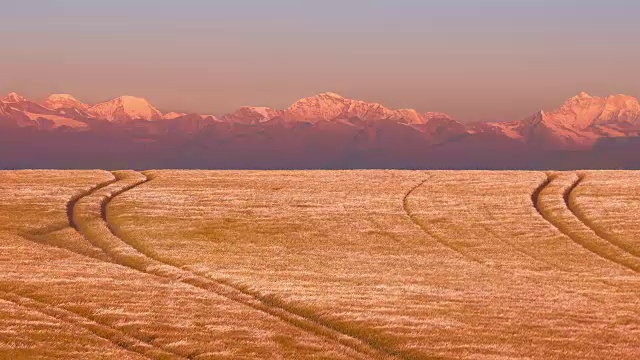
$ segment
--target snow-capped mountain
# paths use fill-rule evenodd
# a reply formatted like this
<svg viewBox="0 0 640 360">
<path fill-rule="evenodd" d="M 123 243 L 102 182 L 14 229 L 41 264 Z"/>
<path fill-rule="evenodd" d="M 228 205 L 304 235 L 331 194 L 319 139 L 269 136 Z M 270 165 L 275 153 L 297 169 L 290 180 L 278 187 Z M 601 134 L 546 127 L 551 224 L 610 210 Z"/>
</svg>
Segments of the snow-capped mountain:
<svg viewBox="0 0 640 360">
<path fill-rule="evenodd" d="M 224 121 L 236 123 L 251 124 L 257 124 L 265 122 L 273 119 L 282 115 L 282 111 L 274 110 L 270 108 L 266 107 L 252 107 L 247 106 L 239 108 L 236 112 L 224 116 L 220 119 Z"/>
<path fill-rule="evenodd" d="M 27 99 L 24 97 L 15 93 L 9 93 L 2 101 L 2 111 L 0 111 L 0 116 L 4 117 L 5 121 L 10 121 L 21 127 L 36 127 L 43 130 L 50 129 L 55 129 L 64 126 L 69 128 L 84 129 L 88 127 L 82 120 L 83 116 L 74 111 L 70 112 L 60 109 L 50 109 Z"/>
<path fill-rule="evenodd" d="M 186 113 L 170 112 L 163 115 L 163 119 L 168 120 L 176 119 L 187 115 Z"/>
<path fill-rule="evenodd" d="M 349 99 L 337 94 L 328 92 L 302 99 L 296 102 L 283 112 L 284 119 L 288 121 L 303 121 L 313 123 L 321 121 L 326 121 L 356 119 L 368 121 L 390 120 L 406 124 L 424 124 L 433 118 L 445 118 L 452 119 L 448 115 L 437 113 L 430 113 L 422 114 L 412 109 L 391 110 L 381 105 L 381 104 Z"/>
<path fill-rule="evenodd" d="M 472 132 L 492 132 L 533 145 L 554 148 L 587 148 L 592 146 L 598 139 L 603 138 L 638 136 L 640 128 L 640 105 L 636 98 L 620 94 L 603 97 L 592 96 L 586 93 L 582 92 L 566 101 L 560 108 L 549 112 L 542 110 L 524 120 L 500 123 L 490 123 L 478 124 Z"/>
<path fill-rule="evenodd" d="M 133 120 L 145 120 L 150 121 L 163 119 L 163 114 L 149 103 L 148 101 L 142 98 L 130 96 L 123 96 L 101 103 L 95 105 L 86 110 L 89 114 L 97 118 L 117 122 L 125 122 Z"/>
<path fill-rule="evenodd" d="M 337 94 L 328 92 L 299 100 L 284 110 L 276 110 L 266 107 L 243 107 L 231 114 L 225 115 L 221 120 L 232 122 L 250 124 L 263 123 L 273 119 L 281 117 L 287 122 L 306 122 L 314 124 L 323 121 L 341 121 L 357 119 L 366 122 L 388 120 L 409 125 L 416 125 L 425 124 L 433 119 L 443 119 L 454 120 L 448 115 L 436 112 L 420 113 L 413 109 L 407 109 L 391 110 L 379 104 L 357 100 L 349 99 Z"/>
<path fill-rule="evenodd" d="M 0 167 L 40 166 L 49 167 L 74 167 L 77 159 L 83 158 L 82 167 L 134 166 L 138 167 L 251 168 L 486 168 L 557 168 L 583 166 L 640 167 L 635 155 L 640 147 L 640 106 L 637 99 L 621 94 L 601 98 L 582 93 L 569 99 L 556 110 L 539 112 L 523 120 L 499 123 L 461 124 L 446 114 L 405 109 L 393 110 L 376 103 L 349 99 L 333 93 L 325 93 L 299 100 L 283 111 L 264 107 L 244 107 L 219 119 L 212 116 L 171 112 L 164 115 L 143 98 L 124 96 L 91 107 L 69 95 L 51 95 L 41 105 L 14 92 L 0 100 L 0 161 Z M 564 156 L 552 156 L 559 151 L 563 151 Z"/>
<path fill-rule="evenodd" d="M 523 120 L 497 123 L 483 123 L 464 126 L 446 114 L 434 112 L 421 113 L 413 109 L 389 109 L 380 104 L 358 100 L 349 99 L 334 93 L 324 93 L 299 100 L 285 110 L 276 110 L 266 107 L 243 107 L 221 118 L 218 122 L 233 124 L 249 124 L 259 126 L 282 123 L 288 124 L 309 123 L 315 126 L 321 123 L 330 123 L 364 129 L 388 122 L 409 127 L 420 132 L 427 141 L 446 141 L 467 134 L 486 134 L 510 139 L 530 145 L 551 148 L 589 148 L 601 138 L 637 136 L 640 129 L 640 105 L 637 99 L 623 95 L 613 95 L 605 97 L 592 96 L 583 92 L 569 99 L 558 109 L 551 111 L 541 111 Z M 68 94 L 52 94 L 40 105 L 16 93 L 10 93 L 0 101 L 0 116 L 21 126 L 35 126 L 45 129 L 66 126 L 74 128 L 86 128 L 91 121 L 102 120 L 119 123 L 126 123 L 133 120 L 172 120 L 185 119 L 190 115 L 178 112 L 170 112 L 164 115 L 146 100 L 138 97 L 124 96 L 92 106 L 85 104 Z M 208 120 L 207 124 L 218 121 L 214 116 L 196 115 L 184 121 L 196 122 L 198 118 Z"/>
<path fill-rule="evenodd" d="M 7 94 L 2 100 L 3 103 L 9 104 L 20 103 L 26 101 L 26 99 L 22 96 L 14 92 Z"/>
<path fill-rule="evenodd" d="M 67 94 L 53 94 L 48 96 L 48 97 L 42 104 L 45 108 L 53 110 L 68 108 L 71 109 L 71 108 L 86 111 L 89 107 L 88 105 L 83 103 L 76 99 L 72 96 Z"/>
</svg>

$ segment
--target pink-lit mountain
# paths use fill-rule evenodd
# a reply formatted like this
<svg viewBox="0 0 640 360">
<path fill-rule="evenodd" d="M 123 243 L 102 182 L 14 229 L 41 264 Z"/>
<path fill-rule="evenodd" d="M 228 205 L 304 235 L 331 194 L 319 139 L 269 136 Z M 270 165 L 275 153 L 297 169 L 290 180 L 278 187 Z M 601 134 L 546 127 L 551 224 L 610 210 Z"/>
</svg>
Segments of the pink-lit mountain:
<svg viewBox="0 0 640 360">
<path fill-rule="evenodd" d="M 621 95 L 612 95 L 604 98 L 592 96 L 583 92 L 566 101 L 560 108 L 549 112 L 541 111 L 521 121 L 498 123 L 485 123 L 470 127 L 470 133 L 485 132 L 491 132 L 530 144 L 550 148 L 576 149 L 592 147 L 600 138 L 608 138 L 638 136 L 640 128 L 640 106 L 637 99 L 629 96 Z"/>
<path fill-rule="evenodd" d="M 593 153 L 612 144 L 610 140 L 621 139 L 624 144 L 635 143 L 640 131 L 640 106 L 637 99 L 623 95 L 613 95 L 603 98 L 581 93 L 567 100 L 559 109 L 539 112 L 522 120 L 507 122 L 461 124 L 448 115 L 435 112 L 421 112 L 411 109 L 389 109 L 380 104 L 350 99 L 329 92 L 302 99 L 283 110 L 247 106 L 222 117 L 174 112 L 164 114 L 143 98 L 124 96 L 94 105 L 86 104 L 67 94 L 53 94 L 40 104 L 13 92 L 0 101 L 0 151 L 0 166 L 5 167 L 160 167 L 245 168 L 319 168 L 404 167 L 526 168 L 553 166 L 546 157 L 549 153 L 564 154 L 558 158 L 573 161 L 575 151 Z M 93 165 L 84 157 L 90 155 L 98 162 Z M 608 162 L 605 153 L 598 161 Z"/>
</svg>

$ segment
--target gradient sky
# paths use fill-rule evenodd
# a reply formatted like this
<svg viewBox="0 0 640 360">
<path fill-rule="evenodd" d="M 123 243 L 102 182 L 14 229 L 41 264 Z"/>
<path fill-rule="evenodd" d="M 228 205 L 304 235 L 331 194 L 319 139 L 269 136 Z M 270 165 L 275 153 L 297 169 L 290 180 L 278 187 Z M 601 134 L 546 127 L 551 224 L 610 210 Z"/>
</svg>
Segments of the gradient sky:
<svg viewBox="0 0 640 360">
<path fill-rule="evenodd" d="M 217 0 L 112 0 L 108 1 L 0 0 L 0 92 L 16 91 L 37 100 L 52 92 L 70 93 L 89 104 L 121 95 L 143 96 L 164 111 L 175 110 L 221 115 L 246 104 L 284 108 L 299 98 L 330 90 L 348 97 L 378 102 L 392 108 L 410 107 L 423 111 L 447 111 L 461 121 L 520 119 L 540 109 L 551 109 L 582 90 L 599 96 L 617 92 L 640 97 L 640 1 L 499 0 L 395 0 L 391 1 Z"/>
</svg>

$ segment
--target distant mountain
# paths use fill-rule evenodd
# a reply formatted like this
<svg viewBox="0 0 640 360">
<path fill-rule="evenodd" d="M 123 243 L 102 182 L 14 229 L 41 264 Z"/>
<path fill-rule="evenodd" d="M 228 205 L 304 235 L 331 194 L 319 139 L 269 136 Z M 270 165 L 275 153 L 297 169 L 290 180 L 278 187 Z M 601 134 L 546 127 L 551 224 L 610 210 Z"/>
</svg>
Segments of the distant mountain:
<svg viewBox="0 0 640 360">
<path fill-rule="evenodd" d="M 76 109 L 86 111 L 90 108 L 88 105 L 80 102 L 72 96 L 67 94 L 51 94 L 45 101 L 42 106 L 48 109 L 55 110 L 68 108 L 71 109 Z"/>
<path fill-rule="evenodd" d="M 163 115 L 163 119 L 164 119 L 170 120 L 182 117 L 188 115 L 185 113 L 170 112 Z"/>
<path fill-rule="evenodd" d="M 41 130 L 48 130 L 62 127 L 74 129 L 85 129 L 89 127 L 83 120 L 87 119 L 87 114 L 79 112 L 75 109 L 51 109 L 44 106 L 28 100 L 22 96 L 15 93 L 11 93 L 0 102 L 0 117 L 3 117 L 3 123 L 13 123 L 18 126 L 39 128 Z"/>
<path fill-rule="evenodd" d="M 385 137 L 409 133 L 421 143 L 430 144 L 449 140 L 467 134 L 463 125 L 455 121 L 451 116 L 436 112 L 420 113 L 412 109 L 391 110 L 379 104 L 349 99 L 334 93 L 324 93 L 299 100 L 284 110 L 276 110 L 265 107 L 242 107 L 237 111 L 220 118 L 224 122 L 270 126 L 277 124 L 292 126 L 296 124 L 308 124 L 317 129 L 324 131 L 331 127 L 335 132 L 366 131 L 372 136 L 376 131 L 381 137 L 383 132 Z"/>
<path fill-rule="evenodd" d="M 2 99 L 2 102 L 6 104 L 11 104 L 20 103 L 26 101 L 26 99 L 22 96 L 14 92 L 10 93 L 6 96 L 6 97 Z"/>
<path fill-rule="evenodd" d="M 204 168 L 499 168 L 581 168 L 613 166 L 617 168 L 639 164 L 628 152 L 637 148 L 640 128 L 640 106 L 635 98 L 623 95 L 614 95 L 602 98 L 582 93 L 567 100 L 559 109 L 539 112 L 522 120 L 506 122 L 489 122 L 463 125 L 448 115 L 436 112 L 421 112 L 411 109 L 389 109 L 380 104 L 346 98 L 334 93 L 324 93 L 299 100 L 286 109 L 279 110 L 266 107 L 243 107 L 218 119 L 214 116 L 173 112 L 164 114 L 142 97 L 123 96 L 95 105 L 88 105 L 67 94 L 53 94 L 40 104 L 15 93 L 0 99 L 0 167 L 27 167 Z M 618 154 L 615 159 L 607 159 L 608 152 Z"/>
<path fill-rule="evenodd" d="M 549 112 L 541 111 L 523 120 L 503 123 L 489 123 L 479 124 L 471 128 L 473 132 L 491 132 L 524 142 L 528 144 L 546 148 L 563 149 L 576 149 L 591 148 L 600 138 L 608 138 L 638 136 L 640 128 L 640 105 L 637 99 L 626 95 L 612 95 L 604 98 L 592 96 L 583 92 L 566 101 L 560 108 Z"/>
<path fill-rule="evenodd" d="M 284 119 L 288 121 L 303 121 L 313 123 L 321 121 L 334 121 L 354 119 L 358 119 L 366 122 L 371 121 L 388 120 L 406 124 L 425 124 L 430 120 L 436 118 L 452 120 L 449 115 L 438 113 L 427 113 L 421 114 L 412 109 L 391 110 L 377 103 L 372 103 L 356 100 L 348 99 L 334 93 L 324 93 L 318 95 L 300 100 L 296 102 L 283 112 Z"/>
<path fill-rule="evenodd" d="M 160 120 L 163 118 L 163 114 L 149 103 L 148 101 L 142 98 L 130 96 L 123 96 L 101 103 L 95 105 L 89 108 L 87 112 L 91 115 L 97 118 L 104 119 L 109 121 L 124 122 L 135 120 L 145 120 L 149 121 Z"/>
<path fill-rule="evenodd" d="M 281 117 L 283 113 L 282 111 L 278 111 L 267 107 L 250 107 L 242 107 L 235 112 L 222 117 L 221 120 L 227 122 L 232 122 L 244 124 L 258 124 L 266 122 L 278 117 Z"/>
</svg>

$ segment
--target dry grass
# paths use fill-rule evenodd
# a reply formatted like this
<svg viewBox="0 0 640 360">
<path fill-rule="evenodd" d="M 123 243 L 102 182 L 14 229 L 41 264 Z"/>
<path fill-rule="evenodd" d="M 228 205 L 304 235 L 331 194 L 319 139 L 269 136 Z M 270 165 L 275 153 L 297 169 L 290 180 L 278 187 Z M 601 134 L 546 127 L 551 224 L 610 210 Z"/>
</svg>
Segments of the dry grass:
<svg viewBox="0 0 640 360">
<path fill-rule="evenodd" d="M 16 358 L 23 355 L 29 358 L 130 358 L 187 359 L 322 358 L 355 358 L 357 354 L 348 349 L 270 316 L 211 292 L 190 285 L 142 272 L 130 267 L 115 264 L 112 255 L 102 252 L 103 259 L 95 259 L 84 255 L 87 249 L 96 250 L 83 236 L 68 228 L 54 232 L 65 249 L 48 246 L 28 240 L 8 231 L 0 233 L 0 293 L 0 314 L 14 312 L 13 318 L 7 315 L 7 324 L 12 325 L 0 338 L 0 358 Z M 25 176 L 19 181 L 39 189 L 38 195 L 55 194 L 67 191 L 67 201 L 74 193 L 56 183 L 48 184 L 45 176 Z M 13 215 L 17 222 L 11 225 L 16 233 L 39 228 L 19 221 L 16 211 L 29 213 L 36 198 L 13 203 L 12 214 L 1 214 L 6 217 Z M 50 203 L 50 211 L 43 211 L 39 224 L 48 227 L 66 213 L 65 202 L 56 199 Z M 48 321 L 28 321 L 27 312 L 36 313 Z M 11 309 L 17 306 L 27 309 L 24 316 Z M 77 216 L 81 224 L 86 219 L 93 221 L 91 217 Z M 84 197 L 75 208 L 83 210 Z M 72 234 L 66 243 L 62 232 Z M 57 330 L 50 330 L 57 323 L 62 323 Z M 64 350 L 64 343 L 72 344 Z M 89 213 L 97 208 L 90 206 Z"/>
<path fill-rule="evenodd" d="M 573 211 L 576 195 L 574 191 L 584 179 L 576 174 L 557 174 L 552 176 L 551 182 L 541 193 L 539 202 L 543 215 L 562 232 L 584 248 L 605 259 L 636 272 L 640 272 L 640 258 L 615 245 L 597 234 L 597 232 L 581 219 L 581 215 Z"/>
<path fill-rule="evenodd" d="M 41 309 L 41 303 L 15 295 L 0 291 L 0 341 L 0 359 L 28 359 L 51 358 L 64 359 L 68 358 L 95 359 L 113 358 L 126 359 L 143 359 L 143 356 L 125 350 L 112 343 L 108 340 L 94 334 L 87 328 L 79 324 L 71 323 L 48 314 Z"/>
<path fill-rule="evenodd" d="M 573 207 L 576 214 L 592 228 L 597 234 L 635 257 L 640 257 L 640 223 L 637 218 L 640 213 L 640 173 L 627 171 L 599 171 L 590 173 L 573 192 Z"/>
<path fill-rule="evenodd" d="M 319 171 L 229 172 L 181 171 L 122 172 L 111 173 L 93 172 L 0 172 L 0 306 L 0 358 L 195 358 L 199 359 L 256 358 L 512 358 L 635 359 L 640 352 L 640 275 L 616 259 L 636 260 L 638 221 L 633 217 L 640 185 L 636 173 L 587 172 L 577 186 L 578 174 L 536 172 Z"/>
<path fill-rule="evenodd" d="M 68 227 L 67 204 L 71 198 L 75 198 L 87 192 L 98 184 L 114 180 L 113 174 L 105 171 L 38 171 L 26 170 L 24 171 L 0 171 L 0 231 L 19 233 L 45 233 Z"/>
<path fill-rule="evenodd" d="M 146 173 L 154 179 L 121 195 L 109 204 L 109 220 L 120 237 L 150 257 L 219 281 L 228 282 L 291 311 L 304 314 L 323 323 L 408 358 L 449 357 L 634 358 L 639 350 L 636 339 L 640 334 L 640 282 L 637 273 L 609 261 L 580 246 L 547 221 L 533 207 L 531 196 L 546 181 L 546 174 L 535 172 L 404 172 L 396 171 L 238 172 L 158 171 Z"/>
</svg>

